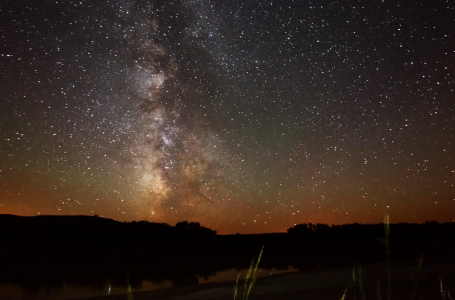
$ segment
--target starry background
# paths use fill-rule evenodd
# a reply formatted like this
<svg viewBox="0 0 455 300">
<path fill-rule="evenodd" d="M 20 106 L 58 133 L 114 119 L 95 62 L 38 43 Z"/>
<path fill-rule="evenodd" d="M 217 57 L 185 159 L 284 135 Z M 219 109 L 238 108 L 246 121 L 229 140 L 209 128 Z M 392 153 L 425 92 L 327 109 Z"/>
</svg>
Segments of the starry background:
<svg viewBox="0 0 455 300">
<path fill-rule="evenodd" d="M 392 222 L 454 221 L 455 217 L 455 114 L 455 4 L 448 0 L 424 1 L 294 1 L 136 0 L 26 1 L 2 0 L 0 6 L 0 213 L 21 214 L 97 215 L 124 221 L 145 219 L 155 222 L 197 221 L 222 233 L 283 231 L 297 223 L 378 223 L 389 213 Z"/>
</svg>

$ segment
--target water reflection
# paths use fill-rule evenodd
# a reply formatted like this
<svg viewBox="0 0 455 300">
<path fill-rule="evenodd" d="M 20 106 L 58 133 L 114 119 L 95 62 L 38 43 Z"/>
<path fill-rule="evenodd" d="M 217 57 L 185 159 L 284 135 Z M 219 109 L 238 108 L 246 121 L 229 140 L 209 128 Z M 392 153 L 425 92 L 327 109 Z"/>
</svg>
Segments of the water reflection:
<svg viewBox="0 0 455 300">
<path fill-rule="evenodd" d="M 96 284 L 76 284 L 46 281 L 42 281 L 41 286 L 30 287 L 26 282 L 17 282 L 13 284 L 0 284 L 0 299 L 5 300 L 56 300 L 73 299 L 122 294 L 127 293 L 127 287 L 126 282 L 115 281 L 111 282 L 107 281 L 104 285 Z M 240 271 L 240 279 L 245 278 L 248 269 L 229 269 L 227 270 L 219 271 L 214 274 L 208 276 L 204 276 L 193 274 L 176 274 L 173 280 L 161 280 L 157 282 L 146 279 L 139 280 L 139 282 L 137 277 L 132 284 L 132 288 L 134 292 L 147 291 L 187 285 L 192 285 L 212 282 L 235 281 Z M 281 269 L 271 268 L 273 269 L 262 269 L 258 276 L 261 277 L 295 271 L 293 268 Z M 85 282 L 84 278 L 80 278 L 78 282 Z M 86 277 L 90 277 L 89 270 Z M 83 274 L 78 275 L 83 276 Z"/>
</svg>

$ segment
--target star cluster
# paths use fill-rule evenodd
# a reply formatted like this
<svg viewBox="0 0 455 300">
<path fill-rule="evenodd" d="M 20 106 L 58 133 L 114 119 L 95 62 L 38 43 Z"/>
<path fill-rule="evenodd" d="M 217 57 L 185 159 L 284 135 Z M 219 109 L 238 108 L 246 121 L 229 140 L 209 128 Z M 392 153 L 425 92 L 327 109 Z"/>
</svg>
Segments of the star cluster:
<svg viewBox="0 0 455 300">
<path fill-rule="evenodd" d="M 451 221 L 455 218 L 454 164 L 455 80 L 455 5 L 448 1 L 227 1 L 193 0 L 21 1 L 5 0 L 0 6 L 2 24 L 0 31 L 0 213 L 31 214 L 95 214 L 121 220 L 146 219 L 156 222 L 198 221 L 223 233 L 281 231 L 301 222 L 341 223 L 354 222 L 380 222 L 386 212 L 394 221 L 419 222 L 428 220 Z"/>
</svg>

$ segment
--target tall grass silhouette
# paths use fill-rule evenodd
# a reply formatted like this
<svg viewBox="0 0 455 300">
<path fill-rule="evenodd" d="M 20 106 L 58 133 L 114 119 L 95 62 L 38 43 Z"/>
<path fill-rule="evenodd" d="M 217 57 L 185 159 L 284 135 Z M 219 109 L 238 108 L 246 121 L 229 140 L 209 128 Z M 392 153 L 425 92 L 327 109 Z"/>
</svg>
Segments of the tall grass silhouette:
<svg viewBox="0 0 455 300">
<path fill-rule="evenodd" d="M 261 270 L 258 271 L 259 262 L 260 262 L 264 248 L 264 246 L 262 246 L 259 255 L 257 259 L 253 259 L 247 272 L 244 285 L 243 294 L 241 300 L 247 300 L 252 289 L 257 279 L 257 275 L 260 271 Z M 234 293 L 234 300 L 236 300 L 238 296 L 238 286 L 239 278 L 241 274 L 239 273 L 237 277 L 236 282 Z"/>
</svg>

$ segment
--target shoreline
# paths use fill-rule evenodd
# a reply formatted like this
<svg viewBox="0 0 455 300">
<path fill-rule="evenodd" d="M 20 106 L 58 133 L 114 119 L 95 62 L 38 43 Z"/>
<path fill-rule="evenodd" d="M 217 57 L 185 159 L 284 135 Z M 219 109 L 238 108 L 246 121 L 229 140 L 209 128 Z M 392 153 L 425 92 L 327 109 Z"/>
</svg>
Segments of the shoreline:
<svg viewBox="0 0 455 300">
<path fill-rule="evenodd" d="M 258 278 L 252 290 L 249 298 L 268 299 L 284 298 L 289 299 L 340 299 L 352 280 L 353 266 L 344 266 L 317 270 L 299 271 L 271 275 Z M 198 284 L 193 286 L 179 287 L 173 287 L 149 291 L 133 292 L 134 300 L 158 300 L 165 299 L 174 300 L 191 299 L 195 300 L 216 299 L 233 299 L 234 293 L 235 281 L 222 281 Z M 419 295 L 433 297 L 434 293 L 438 294 L 438 290 L 431 287 L 439 285 L 438 276 L 455 276 L 455 256 L 448 257 L 429 257 L 426 264 L 424 258 L 421 273 L 420 287 L 424 290 Z M 393 289 L 393 295 L 406 293 L 405 287 L 409 289 L 409 297 L 412 292 L 412 282 L 409 275 L 417 266 L 418 261 L 412 260 L 392 261 L 392 284 L 397 285 Z M 365 280 L 364 285 L 368 293 L 375 292 L 376 279 L 384 280 L 384 269 L 385 263 L 381 262 L 362 265 L 362 275 Z M 122 300 L 127 299 L 127 293 L 114 295 L 88 298 L 70 299 L 73 300 Z M 239 284 L 239 297 L 242 297 L 242 288 L 243 280 Z M 454 283 L 450 280 L 447 285 Z"/>
</svg>

